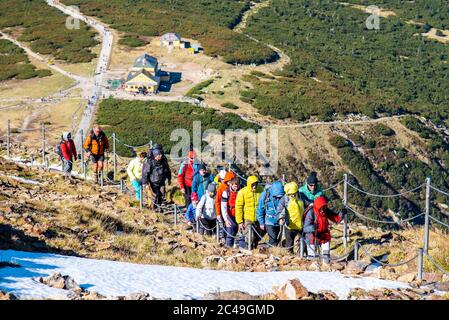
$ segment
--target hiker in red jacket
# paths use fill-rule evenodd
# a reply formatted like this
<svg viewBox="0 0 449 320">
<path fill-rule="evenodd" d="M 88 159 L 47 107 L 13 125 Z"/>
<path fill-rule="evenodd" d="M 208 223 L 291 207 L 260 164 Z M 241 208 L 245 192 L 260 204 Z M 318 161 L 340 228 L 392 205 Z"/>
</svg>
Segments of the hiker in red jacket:
<svg viewBox="0 0 449 320">
<path fill-rule="evenodd" d="M 60 143 L 61 156 L 63 163 L 63 170 L 66 174 L 70 174 L 72 170 L 73 166 L 73 162 L 76 161 L 77 155 L 76 147 L 75 146 L 74 142 L 71 138 L 71 134 L 70 132 L 66 132 L 62 134 L 62 139 Z"/>
<path fill-rule="evenodd" d="M 324 196 L 320 196 L 313 201 L 314 202 L 305 209 L 303 230 L 307 247 L 307 251 L 308 257 L 316 257 L 319 248 L 321 245 L 321 249 L 324 263 L 330 263 L 330 247 L 331 235 L 329 229 L 329 220 L 339 224 L 344 218 L 348 211 L 344 208 L 339 214 L 328 208 L 327 202 Z"/>
<path fill-rule="evenodd" d="M 196 154 L 193 150 L 188 152 L 188 161 L 181 166 L 178 175 L 178 181 L 179 187 L 184 197 L 185 201 L 185 206 L 188 208 L 191 202 L 191 198 L 192 184 L 195 171 L 193 166 L 195 159 Z"/>
</svg>

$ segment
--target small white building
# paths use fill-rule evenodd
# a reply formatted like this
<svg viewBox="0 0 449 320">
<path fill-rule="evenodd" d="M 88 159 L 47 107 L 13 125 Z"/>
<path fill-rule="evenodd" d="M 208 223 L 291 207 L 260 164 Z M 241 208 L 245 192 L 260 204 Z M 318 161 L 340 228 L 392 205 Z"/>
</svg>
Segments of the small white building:
<svg viewBox="0 0 449 320">
<path fill-rule="evenodd" d="M 176 33 L 167 33 L 161 36 L 161 47 L 177 48 L 181 48 L 181 43 L 182 43 L 180 35 Z"/>
</svg>

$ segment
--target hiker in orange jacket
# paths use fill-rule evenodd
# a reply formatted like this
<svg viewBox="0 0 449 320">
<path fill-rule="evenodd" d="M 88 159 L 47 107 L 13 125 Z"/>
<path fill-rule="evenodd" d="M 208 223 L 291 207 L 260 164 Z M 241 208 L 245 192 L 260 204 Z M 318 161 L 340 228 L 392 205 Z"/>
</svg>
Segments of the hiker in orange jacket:
<svg viewBox="0 0 449 320">
<path fill-rule="evenodd" d="M 96 183 L 98 183 L 98 174 L 103 171 L 103 165 L 105 157 L 105 151 L 109 149 L 109 145 L 108 138 L 99 125 L 94 125 L 93 129 L 86 139 L 84 143 L 84 148 L 87 153 L 87 156 L 93 164 L 94 178 Z"/>
<path fill-rule="evenodd" d="M 218 187 L 215 202 L 217 217 L 217 218 L 220 222 L 224 222 L 222 218 L 221 211 L 221 205 L 222 195 L 225 190 L 229 187 L 229 183 L 235 176 L 236 175 L 232 172 L 226 172 L 225 176 L 223 180 Z"/>
</svg>

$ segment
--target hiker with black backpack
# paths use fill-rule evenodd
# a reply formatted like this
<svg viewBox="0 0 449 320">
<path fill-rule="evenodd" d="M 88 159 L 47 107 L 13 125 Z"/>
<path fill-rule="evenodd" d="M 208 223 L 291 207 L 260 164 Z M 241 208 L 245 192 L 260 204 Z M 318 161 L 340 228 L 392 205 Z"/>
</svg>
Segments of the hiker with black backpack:
<svg viewBox="0 0 449 320">
<path fill-rule="evenodd" d="M 272 246 L 276 246 L 280 242 L 281 227 L 279 224 L 278 217 L 277 208 L 281 199 L 285 195 L 283 183 L 279 181 L 274 181 L 271 185 L 267 185 L 264 190 L 261 194 L 259 200 L 256 215 L 260 225 L 260 228 L 268 233 L 269 239 L 268 243 Z"/>
<path fill-rule="evenodd" d="M 105 158 L 105 151 L 109 149 L 109 145 L 108 138 L 99 125 L 94 125 L 94 126 L 91 132 L 87 137 L 84 143 L 84 148 L 87 153 L 87 157 L 93 164 L 93 171 L 95 183 L 99 182 L 99 175 L 103 170 L 103 165 Z"/>
<path fill-rule="evenodd" d="M 151 191 L 151 195 L 152 209 L 158 212 L 162 212 L 160 205 L 162 204 L 163 196 L 163 188 L 166 182 L 170 176 L 170 172 L 165 166 L 162 160 L 162 152 L 156 148 L 153 152 L 153 157 L 149 158 L 147 157 L 143 164 L 142 175 L 142 183 L 146 188 L 147 190 Z"/>
<path fill-rule="evenodd" d="M 154 158 L 154 151 L 157 150 L 162 154 L 161 160 L 164 167 L 164 171 L 166 172 L 168 185 L 172 184 L 171 183 L 172 176 L 168 160 L 163 150 L 163 146 L 160 144 L 156 143 L 155 145 L 149 148 L 147 155 L 148 158 Z M 166 187 L 165 182 L 164 184 L 160 189 L 160 190 L 162 194 L 162 202 L 166 202 Z"/>
<path fill-rule="evenodd" d="M 285 235 L 286 241 L 285 245 L 292 254 L 294 253 L 294 244 L 297 237 L 298 241 L 301 237 L 303 227 L 303 223 L 304 203 L 299 199 L 298 194 L 298 185 L 294 182 L 290 182 L 284 185 L 285 196 L 281 199 L 277 208 L 277 212 L 279 216 L 279 222 L 280 226 L 285 225 Z"/>
<path fill-rule="evenodd" d="M 68 175 L 70 175 L 73 167 L 73 162 L 77 160 L 77 155 L 76 148 L 74 142 L 71 137 L 71 132 L 64 132 L 61 138 L 59 145 L 57 147 L 57 152 L 59 156 L 63 163 L 62 170 Z"/>
</svg>

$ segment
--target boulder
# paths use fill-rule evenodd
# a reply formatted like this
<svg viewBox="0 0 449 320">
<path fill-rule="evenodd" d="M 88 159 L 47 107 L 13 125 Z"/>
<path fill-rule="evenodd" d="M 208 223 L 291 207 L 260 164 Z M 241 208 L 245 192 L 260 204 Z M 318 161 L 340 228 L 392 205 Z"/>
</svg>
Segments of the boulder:
<svg viewBox="0 0 449 320">
<path fill-rule="evenodd" d="M 443 291 L 448 292 L 449 290 L 449 281 L 444 281 L 446 282 L 440 282 L 436 284 L 435 289 L 439 291 Z"/>
<path fill-rule="evenodd" d="M 397 279 L 398 281 L 403 282 L 409 283 L 414 281 L 416 277 L 416 273 L 409 273 L 405 274 L 401 276 Z"/>
<path fill-rule="evenodd" d="M 0 291 L 0 300 L 17 300 L 17 298 L 14 294 L 10 293 L 5 293 L 7 292 Z"/>
<path fill-rule="evenodd" d="M 329 290 L 320 290 L 319 292 L 318 290 L 318 295 L 320 295 L 321 296 L 323 300 L 337 300 L 339 299 L 337 295 L 333 292 Z"/>
<path fill-rule="evenodd" d="M 126 297 L 125 296 L 125 300 L 153 300 L 153 299 L 149 293 L 141 292 L 136 292 L 138 293 L 133 293 Z"/>
<path fill-rule="evenodd" d="M 302 284 L 299 279 L 290 279 L 284 284 L 280 286 L 275 286 L 273 287 L 274 293 L 277 298 L 281 300 L 298 300 L 304 297 L 308 296 L 308 291 Z"/>
<path fill-rule="evenodd" d="M 67 275 L 63 276 L 59 273 L 55 273 L 48 277 L 40 277 L 38 280 L 39 282 L 51 287 L 59 289 L 70 290 L 79 293 L 83 292 L 83 290 L 76 282 L 73 278 Z"/>
<path fill-rule="evenodd" d="M 355 261 L 353 260 L 349 262 L 346 267 L 342 272 L 342 273 L 347 274 L 362 274 L 368 265 L 368 263 L 361 261 Z"/>
<path fill-rule="evenodd" d="M 246 292 L 241 291 L 237 290 L 231 290 L 229 291 L 208 293 L 203 296 L 203 300 L 258 300 L 262 297 L 258 296 L 254 296 Z"/>
<path fill-rule="evenodd" d="M 222 265 L 226 262 L 225 261 L 221 256 L 216 255 L 212 255 L 204 258 L 202 262 L 202 265 L 207 267 L 214 263 L 216 263 Z"/>
</svg>

